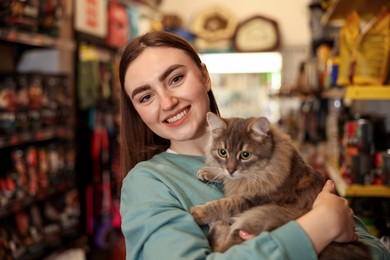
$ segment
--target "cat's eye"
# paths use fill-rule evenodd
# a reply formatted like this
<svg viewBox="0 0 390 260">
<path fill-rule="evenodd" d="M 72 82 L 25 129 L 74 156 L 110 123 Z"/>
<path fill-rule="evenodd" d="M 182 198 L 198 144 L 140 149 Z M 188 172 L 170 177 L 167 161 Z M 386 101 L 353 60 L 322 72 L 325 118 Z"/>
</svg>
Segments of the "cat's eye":
<svg viewBox="0 0 390 260">
<path fill-rule="evenodd" d="M 240 158 L 243 160 L 248 160 L 250 159 L 252 154 L 250 152 L 244 151 L 242 153 L 241 151 Z"/>
<path fill-rule="evenodd" d="M 226 158 L 228 154 L 228 152 L 224 149 L 218 149 L 218 155 L 222 158 Z"/>
</svg>

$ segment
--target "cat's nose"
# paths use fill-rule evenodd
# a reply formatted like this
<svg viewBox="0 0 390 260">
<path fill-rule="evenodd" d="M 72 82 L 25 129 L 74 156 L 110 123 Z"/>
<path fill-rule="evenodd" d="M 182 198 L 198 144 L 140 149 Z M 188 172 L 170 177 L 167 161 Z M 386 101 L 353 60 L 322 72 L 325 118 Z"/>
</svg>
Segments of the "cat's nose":
<svg viewBox="0 0 390 260">
<path fill-rule="evenodd" d="M 228 173 L 232 176 L 236 170 L 236 167 L 228 167 L 227 169 Z"/>
</svg>

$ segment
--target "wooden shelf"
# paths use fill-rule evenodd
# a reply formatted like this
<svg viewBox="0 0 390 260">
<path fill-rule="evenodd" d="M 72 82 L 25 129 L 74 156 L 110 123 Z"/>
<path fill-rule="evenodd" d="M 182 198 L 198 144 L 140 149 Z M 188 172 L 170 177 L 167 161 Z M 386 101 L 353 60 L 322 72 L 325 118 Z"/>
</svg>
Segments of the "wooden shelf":
<svg viewBox="0 0 390 260">
<path fill-rule="evenodd" d="M 333 88 L 325 91 L 322 95 L 323 97 L 328 98 L 334 99 L 343 98 L 355 100 L 390 100 L 390 85 L 380 86 L 356 86 L 352 85 L 344 88 Z"/>
<path fill-rule="evenodd" d="M 326 169 L 328 173 L 331 178 L 335 183 L 337 191 L 341 196 L 346 197 L 379 197 L 390 198 L 390 186 L 380 185 L 360 185 L 356 184 L 348 185 L 342 177 L 339 171 L 333 166 L 329 163 L 326 164 Z"/>
<path fill-rule="evenodd" d="M 390 100 L 390 85 L 386 86 L 363 86 L 365 87 L 357 86 L 350 86 L 346 89 L 345 98 L 353 99 L 366 100 Z"/>
<path fill-rule="evenodd" d="M 322 94 L 323 97 L 331 99 L 337 99 L 344 98 L 346 90 L 346 88 L 331 88 L 331 89 L 324 91 Z"/>
<path fill-rule="evenodd" d="M 356 10 L 362 20 L 367 21 L 371 19 L 378 14 L 382 7 L 386 6 L 390 9 L 390 0 L 376 0 L 372 1 L 368 0 L 336 0 L 328 9 L 322 18 L 320 22 L 324 25 L 338 26 L 342 26 L 346 17 L 350 14 L 352 10 Z"/>
<path fill-rule="evenodd" d="M 23 144 L 39 142 L 58 138 L 63 139 L 69 139 L 73 138 L 73 133 L 71 127 L 54 127 L 56 128 L 41 129 L 34 132 L 30 132 L 16 133 L 6 136 L 0 136 L 0 149 L 10 147 L 23 145 Z"/>
<path fill-rule="evenodd" d="M 16 43 L 34 46 L 37 47 L 46 47 L 71 49 L 72 51 L 75 47 L 75 44 L 71 41 L 65 41 L 61 39 L 55 38 L 48 35 L 32 32 L 27 32 L 19 30 L 6 28 L 0 28 L 0 40 Z"/>
</svg>

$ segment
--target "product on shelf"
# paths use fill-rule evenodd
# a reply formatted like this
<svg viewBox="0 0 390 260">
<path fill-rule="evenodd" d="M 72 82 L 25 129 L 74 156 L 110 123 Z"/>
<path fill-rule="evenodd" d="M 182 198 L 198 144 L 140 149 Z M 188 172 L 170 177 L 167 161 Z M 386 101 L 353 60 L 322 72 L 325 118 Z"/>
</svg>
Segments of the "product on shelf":
<svg viewBox="0 0 390 260">
<path fill-rule="evenodd" d="M 29 81 L 28 94 L 29 98 L 28 111 L 28 117 L 30 125 L 31 130 L 35 131 L 39 129 L 42 125 L 42 118 L 41 111 L 43 100 L 43 80 L 41 75 L 37 74 L 35 75 L 31 75 Z"/>
<path fill-rule="evenodd" d="M 39 5 L 39 0 L 12 0 L 10 1 L 1 1 L 4 8 L 5 6 L 4 14 L 1 18 L 1 24 L 4 26 L 10 27 L 32 32 L 37 32 L 38 30 Z M 3 2 L 9 2 L 7 4 Z"/>
<path fill-rule="evenodd" d="M 385 161 L 388 155 L 387 146 L 386 133 L 384 129 L 384 119 L 371 117 L 366 119 L 358 119 L 346 121 L 344 125 L 345 130 L 344 130 L 342 154 L 341 162 L 343 162 L 341 166 L 342 170 L 342 174 L 349 184 L 359 184 L 364 185 L 381 184 L 385 184 L 386 180 L 387 170 L 385 167 Z"/>
<path fill-rule="evenodd" d="M 62 128 L 69 128 L 69 121 L 71 117 L 72 105 L 72 100 L 70 92 L 70 84 L 68 76 L 57 74 L 25 73 L 21 73 L 15 74 L 9 73 L 0 75 L 0 147 L 6 142 L 14 144 L 23 140 L 45 138 L 49 136 L 62 134 L 56 130 Z"/>
<path fill-rule="evenodd" d="M 28 131 L 29 127 L 28 111 L 29 97 L 28 92 L 29 82 L 28 75 L 26 74 L 20 74 L 18 75 L 17 76 L 17 86 L 16 90 L 17 102 L 16 123 L 16 127 L 18 132 L 24 132 Z"/>
<path fill-rule="evenodd" d="M 45 34 L 55 37 L 57 37 L 59 33 L 59 24 L 62 18 L 64 12 L 65 6 L 66 1 L 56 0 L 46 1 L 48 0 L 40 0 L 39 3 L 39 32 Z"/>
<path fill-rule="evenodd" d="M 10 134 L 14 132 L 16 127 L 16 84 L 14 78 L 9 75 L 8 76 L 0 77 L 0 134 Z"/>
<path fill-rule="evenodd" d="M 341 28 L 339 38 L 340 45 L 339 48 L 340 62 L 339 67 L 336 84 L 339 86 L 344 86 L 352 83 L 353 70 L 352 72 L 353 57 L 356 41 L 360 33 L 360 18 L 357 12 L 353 11 L 347 18 L 345 22 L 345 25 Z"/>
<path fill-rule="evenodd" d="M 381 11 L 373 18 L 367 24 L 363 25 L 359 15 L 356 11 L 352 11 L 346 18 L 345 23 L 339 33 L 339 43 L 338 50 L 340 59 L 339 68 L 337 79 L 335 86 L 362 85 L 384 85 L 388 83 L 389 75 L 390 35 L 390 11 L 384 6 Z"/>
<path fill-rule="evenodd" d="M 382 151 L 375 153 L 374 158 L 374 167 L 375 171 L 374 172 L 375 176 L 374 180 L 374 184 L 389 185 L 390 185 L 390 150 L 386 150 L 388 151 Z"/>
<path fill-rule="evenodd" d="M 44 127 L 52 127 L 56 125 L 57 124 L 58 114 L 58 107 L 59 105 L 56 99 L 56 92 L 60 90 L 60 86 L 58 77 L 51 75 L 49 75 L 45 77 L 43 87 L 43 101 L 41 113 L 42 113 L 42 123 Z"/>
<path fill-rule="evenodd" d="M 375 84 L 379 85 L 384 84 L 388 76 L 390 45 L 390 13 L 385 7 L 363 30 L 359 38 L 355 52 L 355 65 L 353 79 L 353 83 L 362 85 L 369 84 L 373 85 Z"/>
<path fill-rule="evenodd" d="M 21 199 L 27 195 L 28 191 L 28 182 L 27 171 L 27 167 L 24 155 L 24 151 L 21 149 L 15 149 L 12 153 L 11 155 L 15 172 L 15 176 L 17 187 L 17 194 L 16 199 Z"/>
</svg>

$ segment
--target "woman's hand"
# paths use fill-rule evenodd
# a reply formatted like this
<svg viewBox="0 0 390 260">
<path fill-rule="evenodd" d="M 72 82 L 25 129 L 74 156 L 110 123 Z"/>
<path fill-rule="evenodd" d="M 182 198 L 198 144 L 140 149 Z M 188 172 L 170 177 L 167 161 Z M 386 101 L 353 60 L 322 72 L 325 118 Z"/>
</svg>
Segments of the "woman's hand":
<svg viewBox="0 0 390 260">
<path fill-rule="evenodd" d="M 331 241 L 342 242 L 348 242 L 356 240 L 358 238 L 354 230 L 353 210 L 350 208 L 346 199 L 335 195 L 335 187 L 333 181 L 328 180 L 322 190 L 317 197 L 313 204 L 312 210 L 298 219 L 297 220 L 312 242 L 317 253 L 320 253 Z"/>
<path fill-rule="evenodd" d="M 256 235 L 249 233 L 243 230 L 240 230 L 239 233 L 240 238 L 243 240 L 247 240 L 255 237 Z"/>
<path fill-rule="evenodd" d="M 320 253 L 331 241 L 340 242 L 350 242 L 358 239 L 357 235 L 354 230 L 353 210 L 350 208 L 346 199 L 335 195 L 335 186 L 332 180 L 328 180 L 322 190 L 317 197 L 313 204 L 312 210 L 297 220 L 298 225 L 299 223 L 311 240 L 317 253 Z M 242 240 L 247 240 L 256 236 L 241 229 L 239 233 Z"/>
<path fill-rule="evenodd" d="M 354 231 L 355 227 L 355 223 L 353 219 L 354 215 L 353 210 L 349 206 L 348 201 L 344 198 L 335 195 L 335 186 L 332 180 L 328 180 L 323 188 L 322 192 L 320 192 L 313 204 L 313 210 L 324 210 L 327 218 L 331 218 L 328 223 L 333 223 L 333 230 L 336 235 L 333 241 L 338 242 L 347 242 L 354 241 L 358 239 L 357 235 Z"/>
</svg>

